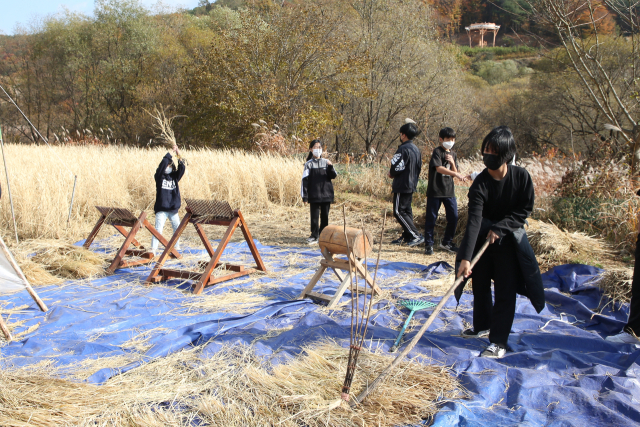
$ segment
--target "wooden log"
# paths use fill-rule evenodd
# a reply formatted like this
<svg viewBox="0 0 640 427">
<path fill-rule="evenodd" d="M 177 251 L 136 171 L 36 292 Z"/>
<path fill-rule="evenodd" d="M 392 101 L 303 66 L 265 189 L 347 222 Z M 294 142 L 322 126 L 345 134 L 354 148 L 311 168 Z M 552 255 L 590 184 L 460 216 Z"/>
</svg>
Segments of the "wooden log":
<svg viewBox="0 0 640 427">
<path fill-rule="evenodd" d="M 348 241 L 348 246 L 345 236 L 344 227 L 336 225 L 328 225 L 322 232 L 318 241 L 321 250 L 325 249 L 332 254 L 342 254 L 347 255 L 349 246 L 354 256 L 358 258 L 363 258 L 371 253 L 373 241 L 372 235 L 368 231 L 363 239 L 363 233 L 361 229 L 346 227 L 346 234 Z"/>
</svg>

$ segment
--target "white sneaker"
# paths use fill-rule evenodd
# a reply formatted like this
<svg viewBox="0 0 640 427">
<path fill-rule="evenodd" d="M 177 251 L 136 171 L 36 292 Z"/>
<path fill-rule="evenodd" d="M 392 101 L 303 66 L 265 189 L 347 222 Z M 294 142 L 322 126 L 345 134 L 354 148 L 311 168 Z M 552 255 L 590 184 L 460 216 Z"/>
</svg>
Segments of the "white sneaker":
<svg viewBox="0 0 640 427">
<path fill-rule="evenodd" d="M 481 357 L 495 358 L 499 358 L 503 357 L 506 353 L 506 348 L 503 346 L 499 344 L 492 343 L 481 353 Z"/>
<path fill-rule="evenodd" d="M 631 344 L 640 345 L 640 339 L 633 334 L 629 333 L 625 331 L 621 331 L 621 332 L 615 335 L 610 336 L 605 339 L 606 341 L 619 344 Z"/>
</svg>

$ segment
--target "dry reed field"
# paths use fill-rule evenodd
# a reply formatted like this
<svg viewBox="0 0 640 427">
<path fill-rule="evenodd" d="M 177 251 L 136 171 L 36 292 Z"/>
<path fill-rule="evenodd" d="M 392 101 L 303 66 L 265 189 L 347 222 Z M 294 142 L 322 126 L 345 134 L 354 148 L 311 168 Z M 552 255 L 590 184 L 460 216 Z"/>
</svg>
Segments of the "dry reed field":
<svg viewBox="0 0 640 427">
<path fill-rule="evenodd" d="M 19 235 L 22 239 L 61 238 L 73 240 L 85 238 L 98 217 L 95 205 L 125 207 L 137 213 L 142 209 L 152 211 L 155 198 L 155 184 L 153 176 L 158 165 L 167 151 L 161 148 L 147 149 L 113 146 L 106 147 L 92 146 L 43 146 L 6 144 L 5 149 Z M 183 155 L 188 161 L 187 171 L 180 184 L 182 198 L 196 198 L 226 200 L 234 207 L 254 211 L 266 211 L 273 205 L 294 205 L 301 202 L 299 197 L 302 166 L 300 160 L 273 155 L 221 150 L 184 150 Z M 9 199 L 3 174 L 3 196 L 0 217 L 3 232 L 6 236 L 13 231 Z M 73 174 L 79 175 L 70 226 L 66 227 L 73 186 Z"/>
</svg>

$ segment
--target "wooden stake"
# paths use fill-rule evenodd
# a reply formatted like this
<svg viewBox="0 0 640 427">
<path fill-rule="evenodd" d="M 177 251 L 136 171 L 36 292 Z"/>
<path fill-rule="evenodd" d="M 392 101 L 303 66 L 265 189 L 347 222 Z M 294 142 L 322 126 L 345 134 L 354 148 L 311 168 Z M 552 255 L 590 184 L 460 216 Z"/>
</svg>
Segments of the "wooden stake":
<svg viewBox="0 0 640 427">
<path fill-rule="evenodd" d="M 454 292 L 458 285 L 463 281 L 464 277 L 461 276 L 456 279 L 451 287 L 443 297 L 432 313 L 412 340 L 405 348 L 383 372 L 351 403 L 351 407 L 361 402 L 373 391 L 377 388 L 377 387 L 405 357 L 415 346 L 426 331 L 433 322 L 449 298 Z M 490 244 L 489 238 L 487 239 L 471 262 L 472 269 Z"/>
<path fill-rule="evenodd" d="M 48 309 L 45 304 L 34 291 L 10 252 L 0 236 L 0 248 L 3 252 L 6 258 L 9 262 L 15 271 L 23 282 L 27 290 L 31 296 L 43 312 L 46 312 Z"/>
<path fill-rule="evenodd" d="M 5 337 L 8 342 L 12 341 L 12 339 L 11 335 L 7 326 L 2 319 L 0 315 L 0 328 L 5 336 Z"/>
</svg>

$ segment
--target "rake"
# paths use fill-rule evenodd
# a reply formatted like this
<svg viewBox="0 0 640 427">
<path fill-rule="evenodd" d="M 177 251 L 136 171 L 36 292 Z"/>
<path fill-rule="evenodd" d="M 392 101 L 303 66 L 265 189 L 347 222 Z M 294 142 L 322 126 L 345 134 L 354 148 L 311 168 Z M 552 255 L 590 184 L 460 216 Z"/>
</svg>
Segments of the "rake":
<svg viewBox="0 0 640 427">
<path fill-rule="evenodd" d="M 391 347 L 390 352 L 396 352 L 406 329 L 410 322 L 415 312 L 424 309 L 434 307 L 436 306 L 436 304 L 429 302 L 421 300 L 400 300 L 399 304 L 409 309 L 410 311 L 409 315 L 406 320 L 393 346 Z"/>
</svg>

